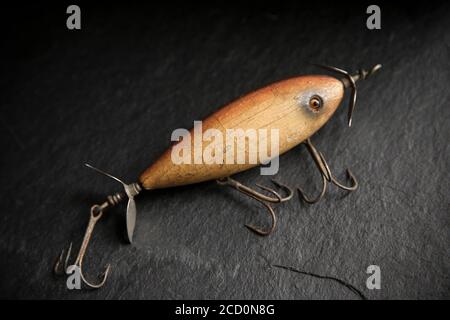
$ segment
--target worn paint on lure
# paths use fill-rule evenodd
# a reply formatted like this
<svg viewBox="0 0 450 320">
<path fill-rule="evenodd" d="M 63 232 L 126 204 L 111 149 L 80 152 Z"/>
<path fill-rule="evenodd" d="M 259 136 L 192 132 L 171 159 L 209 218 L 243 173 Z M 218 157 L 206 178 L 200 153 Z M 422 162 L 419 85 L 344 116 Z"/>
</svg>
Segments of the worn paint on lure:
<svg viewBox="0 0 450 320">
<path fill-rule="evenodd" d="M 332 183 L 342 189 L 352 191 L 357 188 L 357 183 L 350 171 L 347 172 L 353 183 L 347 186 L 337 181 L 332 174 L 323 154 L 318 151 L 311 142 L 310 137 L 328 121 L 340 105 L 346 88 L 351 89 L 348 117 L 348 124 L 351 125 L 352 116 L 356 101 L 356 80 L 365 79 L 379 69 L 382 65 L 377 65 L 368 71 L 360 70 L 353 76 L 345 71 L 334 67 L 320 66 L 326 69 L 342 75 L 342 79 L 324 75 L 302 76 L 278 82 L 244 96 L 217 111 L 203 121 L 203 131 L 213 128 L 223 132 L 229 129 L 279 129 L 279 155 L 284 153 L 301 143 L 305 144 L 318 168 L 323 180 L 322 190 L 316 198 L 309 198 L 299 187 L 298 191 L 301 198 L 308 203 L 314 203 L 320 200 L 325 193 L 328 183 Z M 272 222 L 271 228 L 265 230 L 249 225 L 245 226 L 260 235 L 269 235 L 276 227 L 276 217 L 270 203 L 281 203 L 292 198 L 293 193 L 290 188 L 275 181 L 275 185 L 284 190 L 287 194 L 283 197 L 276 191 L 267 187 L 257 185 L 269 194 L 264 194 L 240 183 L 229 176 L 251 168 L 262 163 L 244 164 L 174 164 L 171 160 L 172 146 L 154 163 L 140 175 L 139 182 L 129 184 L 103 171 L 87 165 L 91 168 L 117 181 L 123 185 L 125 193 L 117 193 L 108 197 L 104 203 L 92 206 L 89 223 L 80 249 L 74 265 L 79 267 L 82 280 L 88 287 L 99 288 L 104 284 L 111 268 L 108 266 L 103 274 L 101 283 L 93 284 L 85 279 L 82 273 L 82 261 L 95 225 L 107 209 L 128 198 L 126 219 L 128 239 L 132 242 L 136 218 L 136 208 L 134 197 L 144 189 L 149 190 L 186 185 L 215 179 L 221 185 L 228 185 L 261 203 L 269 212 Z M 54 267 L 54 273 L 66 273 L 71 251 L 71 245 L 64 260 L 64 250 Z"/>
<path fill-rule="evenodd" d="M 344 87 L 342 82 L 332 77 L 326 76 L 303 76 L 279 82 L 258 90 L 239 99 L 220 109 L 202 121 L 202 130 L 215 129 L 221 131 L 225 137 L 227 129 L 266 129 L 270 131 L 277 128 L 279 137 L 279 154 L 283 154 L 303 141 L 313 134 L 328 121 L 339 105 L 344 95 Z M 139 180 L 144 189 L 150 190 L 190 184 L 227 177 L 261 164 L 262 163 L 228 164 L 174 164 L 171 158 L 172 146 L 153 164 L 141 174 Z M 321 97 L 321 106 L 315 109 L 309 105 Z M 247 150 L 243 150 L 247 155 L 250 151 L 247 145 Z M 192 154 L 197 146 L 192 145 Z M 224 157 L 230 151 L 225 149 Z"/>
</svg>

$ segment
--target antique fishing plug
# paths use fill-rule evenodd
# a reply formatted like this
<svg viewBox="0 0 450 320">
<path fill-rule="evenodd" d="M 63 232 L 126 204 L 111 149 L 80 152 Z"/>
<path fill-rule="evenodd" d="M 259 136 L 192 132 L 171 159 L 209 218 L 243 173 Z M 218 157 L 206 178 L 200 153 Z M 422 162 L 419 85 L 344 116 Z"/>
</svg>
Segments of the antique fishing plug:
<svg viewBox="0 0 450 320">
<path fill-rule="evenodd" d="M 127 239 L 132 242 L 136 219 L 136 206 L 134 198 L 144 189 L 151 190 L 192 184 L 215 179 L 220 185 L 227 185 L 256 200 L 267 209 L 271 219 L 271 227 L 265 230 L 251 225 L 245 225 L 251 230 L 260 235 L 268 235 L 275 229 L 277 219 L 270 203 L 281 203 L 292 198 L 293 192 L 290 188 L 278 182 L 272 181 L 280 190 L 284 190 L 284 195 L 271 188 L 258 185 L 266 194 L 259 192 L 232 179 L 232 175 L 262 164 L 266 164 L 301 143 L 305 144 L 319 170 L 322 177 L 323 185 L 321 192 L 315 197 L 307 196 L 299 187 L 298 192 L 301 198 L 308 203 L 314 203 L 321 200 L 329 182 L 344 190 L 353 191 L 357 188 L 357 181 L 349 170 L 347 170 L 351 183 L 348 187 L 335 179 L 322 153 L 318 151 L 312 143 L 310 137 L 330 119 L 343 99 L 346 87 L 351 90 L 348 112 L 348 125 L 351 126 L 357 95 L 356 81 L 365 79 L 380 69 L 382 65 L 377 65 L 369 70 L 359 70 L 354 76 L 336 67 L 319 66 L 341 75 L 340 79 L 326 75 L 313 75 L 301 76 L 278 82 L 244 96 L 222 108 L 203 120 L 201 129 L 188 132 L 194 134 L 194 140 L 181 139 L 167 150 L 161 157 L 141 174 L 138 182 L 128 184 L 110 174 L 86 164 L 90 168 L 119 182 L 125 191 L 108 196 L 104 202 L 91 207 L 89 222 L 77 257 L 74 263 L 69 266 L 72 244 L 66 254 L 62 251 L 54 267 L 55 274 L 71 274 L 74 268 L 78 268 L 82 281 L 90 288 L 98 288 L 104 285 L 110 270 L 109 264 L 100 278 L 100 282 L 95 284 L 87 281 L 82 272 L 83 259 L 95 225 L 107 210 L 124 200 L 128 200 L 126 215 Z M 256 140 L 241 144 L 223 144 L 222 135 L 227 137 L 234 130 L 240 133 L 233 136 L 233 142 L 242 138 L 242 134 L 254 130 L 270 132 L 270 139 L 265 135 L 255 135 Z M 256 147 L 265 146 L 276 152 L 261 154 Z M 174 153 L 184 159 L 194 159 L 198 161 L 180 161 L 174 158 Z M 208 136 L 208 139 L 197 140 L 196 134 Z M 211 160 L 203 150 L 210 150 Z M 236 161 L 241 155 L 246 161 Z M 180 156 L 180 149 L 185 153 Z"/>
</svg>

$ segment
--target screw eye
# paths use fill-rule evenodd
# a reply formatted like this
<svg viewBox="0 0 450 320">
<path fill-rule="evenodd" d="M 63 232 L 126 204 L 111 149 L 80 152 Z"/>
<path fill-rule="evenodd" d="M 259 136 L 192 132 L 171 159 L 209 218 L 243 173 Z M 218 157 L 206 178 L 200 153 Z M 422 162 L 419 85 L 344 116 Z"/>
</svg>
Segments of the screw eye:
<svg viewBox="0 0 450 320">
<path fill-rule="evenodd" d="M 317 112 L 319 111 L 323 104 L 321 97 L 315 95 L 311 97 L 309 103 L 309 107 L 313 110 L 311 111 Z"/>
</svg>

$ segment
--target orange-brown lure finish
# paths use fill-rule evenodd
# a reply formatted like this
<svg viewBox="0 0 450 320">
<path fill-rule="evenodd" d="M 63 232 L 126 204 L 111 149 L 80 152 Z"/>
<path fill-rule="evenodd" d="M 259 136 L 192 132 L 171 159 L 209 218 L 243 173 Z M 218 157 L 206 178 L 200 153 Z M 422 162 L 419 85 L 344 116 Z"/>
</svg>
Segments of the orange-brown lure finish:
<svg viewBox="0 0 450 320">
<path fill-rule="evenodd" d="M 272 129 L 279 129 L 279 154 L 283 154 L 308 138 L 323 126 L 333 114 L 344 97 L 344 84 L 339 80 L 329 76 L 321 76 L 313 75 L 299 77 L 278 82 L 244 96 L 217 111 L 204 120 L 202 126 L 203 132 L 211 128 L 219 130 L 225 137 L 227 129 L 267 129 L 268 133 Z M 261 160 L 256 164 L 229 164 L 225 163 L 221 164 L 174 164 L 171 158 L 172 146 L 153 164 L 141 174 L 139 180 L 144 189 L 156 189 L 184 185 L 227 177 L 261 164 Z M 202 149 L 203 151 L 210 142 L 203 142 Z M 244 154 L 251 152 L 248 143 Z M 193 156 L 195 147 L 192 143 L 191 151 Z M 230 151 L 224 150 L 223 157 Z"/>
</svg>

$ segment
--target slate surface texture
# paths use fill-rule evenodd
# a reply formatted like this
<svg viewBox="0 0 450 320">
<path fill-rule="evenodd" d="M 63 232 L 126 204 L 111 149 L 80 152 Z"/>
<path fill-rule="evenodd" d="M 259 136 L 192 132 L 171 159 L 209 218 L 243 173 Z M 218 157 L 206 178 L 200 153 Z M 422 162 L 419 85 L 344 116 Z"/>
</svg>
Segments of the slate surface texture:
<svg viewBox="0 0 450 320">
<path fill-rule="evenodd" d="M 443 3 L 382 5 L 382 30 L 371 31 L 366 28 L 366 4 L 292 4 L 273 6 L 259 4 L 206 6 L 181 4 L 151 5 L 133 4 L 95 5 L 82 4 L 82 30 L 73 32 L 66 29 L 66 5 L 39 5 L 5 8 L 1 68 L 1 118 L 0 296 L 8 298 L 97 299 L 360 299 L 355 293 L 339 283 L 274 267 L 280 265 L 340 279 L 356 287 L 369 299 L 450 299 L 449 220 L 449 199 L 450 5 Z M 96 291 L 68 291 L 64 279 L 55 279 L 50 271 L 58 253 L 72 241 L 78 250 L 88 219 L 90 206 L 121 187 L 117 183 L 83 167 L 86 161 L 131 182 L 170 145 L 170 136 L 174 128 L 186 128 L 240 96 L 271 83 L 297 75 L 324 73 L 309 63 L 331 64 L 351 71 L 381 63 L 384 68 L 374 77 L 359 83 L 359 97 L 351 129 L 346 126 L 346 101 L 329 123 L 312 138 L 340 180 L 345 179 L 345 170 L 348 166 L 359 180 L 360 188 L 350 195 L 332 186 L 321 203 L 311 206 L 299 202 L 297 194 L 291 202 L 276 206 L 279 222 L 275 233 L 268 237 L 258 237 L 242 226 L 246 223 L 267 224 L 267 217 L 260 207 L 231 189 L 221 188 L 215 182 L 145 193 L 137 198 L 138 214 L 134 245 L 125 243 L 124 205 L 109 212 L 97 225 L 85 261 L 85 275 L 92 280 L 110 262 L 113 270 L 105 287 Z M 320 186 L 320 176 L 303 145 L 282 156 L 277 180 L 315 192 Z M 366 289 L 367 266 L 378 265 L 381 269 L 381 290 Z M 246 184 L 270 182 L 255 169 L 235 177 Z"/>
</svg>

